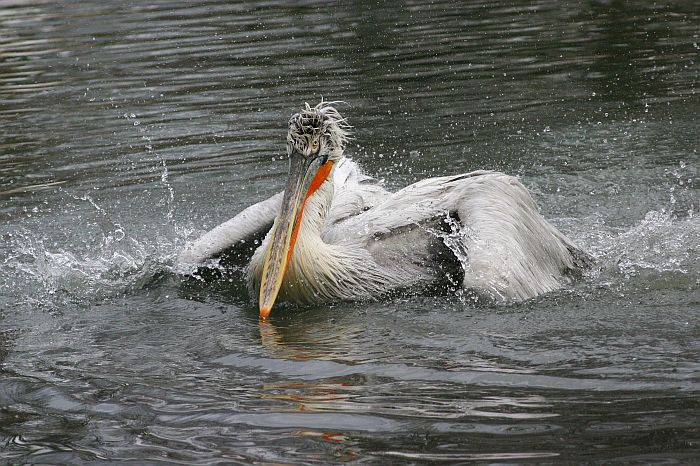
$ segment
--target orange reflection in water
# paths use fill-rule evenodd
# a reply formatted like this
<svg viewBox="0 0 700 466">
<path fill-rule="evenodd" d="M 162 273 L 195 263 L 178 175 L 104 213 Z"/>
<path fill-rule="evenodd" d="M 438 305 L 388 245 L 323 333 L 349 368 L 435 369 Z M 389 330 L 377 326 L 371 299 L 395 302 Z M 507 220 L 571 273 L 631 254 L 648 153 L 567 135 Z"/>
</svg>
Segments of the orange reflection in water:
<svg viewBox="0 0 700 466">
<path fill-rule="evenodd" d="M 311 322 L 304 324 L 297 322 L 288 326 L 278 326 L 269 320 L 259 320 L 259 333 L 262 346 L 266 349 L 270 357 L 282 359 L 317 360 L 341 360 L 345 362 L 356 362 L 349 356 L 352 352 L 348 349 L 362 344 L 364 329 L 360 324 L 340 325 L 334 322 Z"/>
<path fill-rule="evenodd" d="M 324 412 L 352 412 L 358 408 L 351 402 L 361 388 L 347 381 L 290 380 L 281 382 L 267 384 L 263 386 L 264 392 L 260 397 L 264 399 L 283 401 L 289 404 L 288 408 L 275 407 L 276 411 L 287 412 L 319 413 Z M 343 359 L 342 355 L 333 349 L 343 346 L 342 337 L 343 329 L 335 328 L 336 332 L 328 332 L 329 327 L 323 325 L 315 326 L 278 327 L 269 320 L 260 320 L 259 325 L 260 341 L 270 357 L 277 359 L 320 360 Z M 348 441 L 348 434 L 340 432 L 303 429 L 293 432 L 301 436 L 317 438 L 324 441 L 335 443 L 343 443 Z M 354 332 L 350 332 L 350 340 Z"/>
</svg>

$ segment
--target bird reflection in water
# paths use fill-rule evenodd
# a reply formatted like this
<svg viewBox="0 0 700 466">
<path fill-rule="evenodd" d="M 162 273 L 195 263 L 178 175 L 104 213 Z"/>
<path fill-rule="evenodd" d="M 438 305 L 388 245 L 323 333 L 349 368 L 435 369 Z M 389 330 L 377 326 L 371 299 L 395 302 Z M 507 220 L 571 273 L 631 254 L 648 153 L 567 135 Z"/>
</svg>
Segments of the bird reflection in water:
<svg viewBox="0 0 700 466">
<path fill-rule="evenodd" d="M 320 413 L 325 412 L 347 412 L 351 410 L 350 402 L 354 396 L 352 392 L 362 389 L 348 381 L 325 380 L 289 380 L 265 384 L 263 388 L 264 392 L 261 397 L 265 399 L 282 401 L 289 404 L 288 408 L 277 409 L 282 412 Z M 312 325 L 283 327 L 277 326 L 269 320 L 259 320 L 260 341 L 271 357 L 278 359 L 309 360 L 329 360 L 341 358 L 341 353 L 335 352 L 330 348 L 332 343 L 337 343 L 348 336 L 348 328 L 338 326 L 341 331 L 331 332 L 326 328 L 320 331 Z M 345 443 L 349 437 L 342 432 L 303 429 L 293 432 L 298 435 L 335 443 Z M 351 460 L 356 455 L 350 450 L 346 449 L 341 454 Z"/>
<path fill-rule="evenodd" d="M 357 362 L 349 353 L 348 349 L 360 344 L 365 328 L 357 323 L 346 323 L 340 324 L 334 319 L 328 322 L 303 320 L 300 319 L 289 325 L 277 325 L 272 321 L 262 319 L 259 323 L 259 331 L 262 346 L 267 350 L 270 357 L 285 359 L 308 360 L 341 360 L 345 362 Z"/>
</svg>

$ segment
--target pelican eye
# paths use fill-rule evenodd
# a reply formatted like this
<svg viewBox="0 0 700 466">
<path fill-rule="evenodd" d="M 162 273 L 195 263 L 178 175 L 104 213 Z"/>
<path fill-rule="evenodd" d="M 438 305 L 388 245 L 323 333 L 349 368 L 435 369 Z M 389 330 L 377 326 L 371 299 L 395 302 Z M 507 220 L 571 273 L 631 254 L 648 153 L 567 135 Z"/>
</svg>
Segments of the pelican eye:
<svg viewBox="0 0 700 466">
<path fill-rule="evenodd" d="M 319 148 L 319 141 L 317 140 L 313 140 L 311 143 L 311 148 L 312 152 L 317 152 Z"/>
</svg>

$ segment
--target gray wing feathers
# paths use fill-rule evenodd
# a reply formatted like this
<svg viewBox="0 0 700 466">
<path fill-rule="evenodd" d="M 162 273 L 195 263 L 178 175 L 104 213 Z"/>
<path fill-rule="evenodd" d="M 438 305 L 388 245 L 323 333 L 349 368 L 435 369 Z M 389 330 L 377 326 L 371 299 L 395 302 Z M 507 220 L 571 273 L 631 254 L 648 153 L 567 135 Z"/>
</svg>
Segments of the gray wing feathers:
<svg viewBox="0 0 700 466">
<path fill-rule="evenodd" d="M 454 210 L 454 203 L 449 197 L 449 193 L 454 187 L 448 183 L 455 177 L 440 177 L 422 180 L 418 182 L 391 194 L 387 193 L 374 208 L 368 211 L 347 219 L 335 225 L 328 225 L 323 234 L 324 241 L 331 243 L 340 243 L 348 241 L 366 242 L 377 237 L 388 235 L 406 226 L 419 224 L 426 220 L 431 219 Z M 474 172 L 480 174 L 489 172 Z"/>
<path fill-rule="evenodd" d="M 237 243 L 245 240 L 256 234 L 265 233 L 272 225 L 281 205 L 283 191 L 263 201 L 246 208 L 234 217 L 208 232 L 195 241 L 188 244 L 180 254 L 176 262 L 175 271 L 184 274 L 191 273 L 209 259 L 213 258 Z"/>
<path fill-rule="evenodd" d="M 494 299 L 504 301 L 521 301 L 559 288 L 571 281 L 571 273 L 581 266 L 577 259 L 587 257 L 571 241 L 543 218 L 526 188 L 515 178 L 498 173 L 465 179 L 457 190 L 460 194 L 456 210 L 464 229 L 463 234 L 467 258 L 463 263 L 465 272 L 464 287 L 485 293 Z"/>
<path fill-rule="evenodd" d="M 324 233 L 325 241 L 341 243 L 349 241 L 367 243 L 372 239 L 387 237 L 407 226 L 420 224 L 444 215 L 457 213 L 461 226 L 446 242 L 462 262 L 465 273 L 463 287 L 479 291 L 499 301 L 521 301 L 558 288 L 570 281 L 570 274 L 588 263 L 588 257 L 565 236 L 543 218 L 526 188 L 515 178 L 498 172 L 477 171 L 455 177 L 442 177 L 423 180 L 390 195 L 373 209 L 329 227 Z"/>
</svg>

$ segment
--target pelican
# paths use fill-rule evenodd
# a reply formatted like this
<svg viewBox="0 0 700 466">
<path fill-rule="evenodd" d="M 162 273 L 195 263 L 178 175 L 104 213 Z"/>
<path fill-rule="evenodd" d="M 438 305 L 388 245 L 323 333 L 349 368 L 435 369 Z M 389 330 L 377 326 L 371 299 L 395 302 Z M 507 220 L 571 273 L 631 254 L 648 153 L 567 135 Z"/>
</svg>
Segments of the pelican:
<svg viewBox="0 0 700 466">
<path fill-rule="evenodd" d="M 351 128 L 331 102 L 322 102 L 313 107 L 308 104 L 290 118 L 287 136 L 289 171 L 284 191 L 249 207 L 185 247 L 176 261 L 176 271 L 191 273 L 230 250 L 250 243 L 251 238 L 266 236 L 251 257 L 246 270 L 247 287 L 252 297 L 258 296 L 260 319 L 268 319 L 276 300 L 299 303 L 317 303 L 341 300 L 375 299 L 401 289 L 426 289 L 444 284 L 460 287 L 495 301 L 519 302 L 570 284 L 590 262 L 590 257 L 541 216 L 529 192 L 516 178 L 499 172 L 482 170 L 462 174 L 425 179 L 392 193 L 386 190 L 380 181 L 364 174 L 355 162 L 343 155 Z"/>
</svg>

